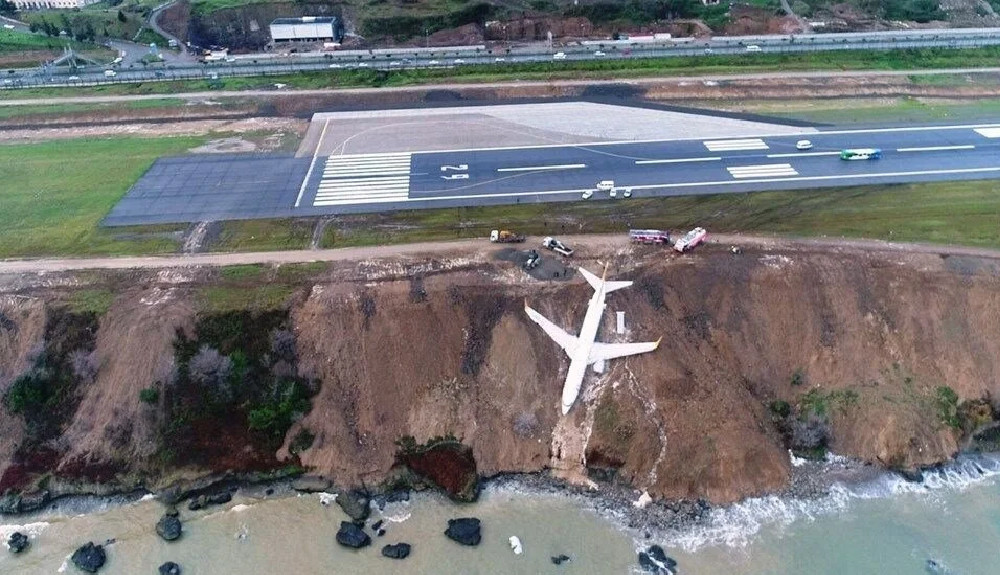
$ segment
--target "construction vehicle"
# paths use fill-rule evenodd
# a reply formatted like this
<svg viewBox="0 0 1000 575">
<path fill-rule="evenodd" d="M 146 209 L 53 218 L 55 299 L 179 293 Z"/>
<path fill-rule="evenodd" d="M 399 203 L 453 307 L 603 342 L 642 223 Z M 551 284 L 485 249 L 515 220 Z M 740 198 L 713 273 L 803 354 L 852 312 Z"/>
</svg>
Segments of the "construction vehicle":
<svg viewBox="0 0 1000 575">
<path fill-rule="evenodd" d="M 552 237 L 545 237 L 542 242 L 542 246 L 562 255 L 568 257 L 573 254 L 573 250 L 564 245 L 562 242 Z"/>
<path fill-rule="evenodd" d="M 526 238 L 523 234 L 519 234 L 509 230 L 492 230 L 490 237 L 490 241 L 494 243 L 517 243 L 524 242 Z"/>
<path fill-rule="evenodd" d="M 533 269 L 539 265 L 541 261 L 541 258 L 539 254 L 536 250 L 529 250 L 527 260 L 524 262 L 523 267 L 525 270 L 529 270 Z"/>
<path fill-rule="evenodd" d="M 702 243 L 703 243 L 707 236 L 707 231 L 703 228 L 697 227 L 686 234 L 675 242 L 674 247 L 675 250 L 682 253 L 690 250 Z"/>
<path fill-rule="evenodd" d="M 634 229 L 629 231 L 630 242 L 646 244 L 666 244 L 670 243 L 670 235 L 667 231 L 652 229 Z"/>
</svg>

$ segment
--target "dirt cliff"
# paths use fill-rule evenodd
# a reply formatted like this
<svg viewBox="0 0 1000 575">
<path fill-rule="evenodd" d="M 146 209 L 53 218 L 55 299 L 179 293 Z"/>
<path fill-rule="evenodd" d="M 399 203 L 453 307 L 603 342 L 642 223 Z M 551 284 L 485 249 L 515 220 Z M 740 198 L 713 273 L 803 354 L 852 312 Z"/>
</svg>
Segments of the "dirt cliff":
<svg viewBox="0 0 1000 575">
<path fill-rule="evenodd" d="M 784 487 L 789 474 L 788 446 L 819 429 L 814 445 L 890 467 L 911 468 L 947 460 L 958 450 L 961 402 L 998 395 L 1000 260 L 933 253 L 881 252 L 788 245 L 748 248 L 738 255 L 716 245 L 680 257 L 647 247 L 615 254 L 580 251 L 576 264 L 596 270 L 610 260 L 609 277 L 635 280 L 635 286 L 610 295 L 602 332 L 604 340 L 664 340 L 658 352 L 612 362 L 604 375 L 588 375 L 581 398 L 566 418 L 558 410 L 568 360 L 523 312 L 525 301 L 571 332 L 578 327 L 591 291 L 578 275 L 562 282 L 539 282 L 484 249 L 481 253 L 322 266 L 160 274 L 140 272 L 79 275 L 65 281 L 16 282 L 18 294 L 0 297 L 0 384 L 5 406 L 0 417 L 0 489 L 28 489 L 50 474 L 100 481 L 126 477 L 161 486 L 176 476 L 234 469 L 267 469 L 295 463 L 344 485 L 377 485 L 389 477 L 405 437 L 421 443 L 437 436 L 454 436 L 470 447 L 480 474 L 548 471 L 574 481 L 623 481 L 661 497 L 704 497 L 722 503 Z M 25 380 L 59 390 L 45 404 L 53 419 L 41 428 Z M 108 293 L 105 305 L 80 312 L 80 291 Z M 627 334 L 616 334 L 613 311 L 625 311 Z M 65 325 L 83 326 L 61 340 L 54 331 Z"/>
</svg>

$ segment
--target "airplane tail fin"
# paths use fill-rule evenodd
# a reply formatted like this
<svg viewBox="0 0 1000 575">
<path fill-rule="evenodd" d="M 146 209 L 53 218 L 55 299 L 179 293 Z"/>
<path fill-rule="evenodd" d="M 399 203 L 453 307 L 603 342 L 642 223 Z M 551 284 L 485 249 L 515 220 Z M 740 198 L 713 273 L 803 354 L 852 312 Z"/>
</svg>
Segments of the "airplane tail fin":
<svg viewBox="0 0 1000 575">
<path fill-rule="evenodd" d="M 609 293 L 616 290 L 623 289 L 632 285 L 633 282 L 629 281 L 606 281 L 602 278 L 599 278 L 582 267 L 578 269 L 595 291 L 599 290 L 603 286 L 605 293 Z M 605 267 L 605 277 L 606 275 L 607 267 Z"/>
</svg>

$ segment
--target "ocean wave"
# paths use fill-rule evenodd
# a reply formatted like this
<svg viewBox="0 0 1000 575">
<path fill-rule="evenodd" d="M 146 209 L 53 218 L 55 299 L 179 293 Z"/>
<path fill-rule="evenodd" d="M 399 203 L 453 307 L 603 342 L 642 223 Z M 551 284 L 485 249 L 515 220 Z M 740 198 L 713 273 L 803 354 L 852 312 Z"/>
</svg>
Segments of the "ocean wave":
<svg viewBox="0 0 1000 575">
<path fill-rule="evenodd" d="M 834 483 L 825 496 L 810 499 L 769 496 L 752 498 L 730 505 L 713 509 L 705 523 L 667 535 L 667 544 L 692 553 L 706 546 L 746 547 L 764 527 L 783 529 L 798 521 L 810 521 L 819 517 L 842 512 L 858 501 L 910 495 L 931 494 L 958 491 L 982 484 L 1000 474 L 1000 458 L 993 456 L 960 456 L 952 463 L 936 469 L 924 471 L 922 481 L 910 481 L 895 473 L 885 472 L 870 480 L 856 483 Z M 843 463 L 839 460 L 828 463 Z"/>
<path fill-rule="evenodd" d="M 46 522 L 34 522 L 21 525 L 15 524 L 0 524 L 0 538 L 3 542 L 5 547 L 11 535 L 16 532 L 20 532 L 32 539 L 40 535 L 51 523 Z"/>
</svg>

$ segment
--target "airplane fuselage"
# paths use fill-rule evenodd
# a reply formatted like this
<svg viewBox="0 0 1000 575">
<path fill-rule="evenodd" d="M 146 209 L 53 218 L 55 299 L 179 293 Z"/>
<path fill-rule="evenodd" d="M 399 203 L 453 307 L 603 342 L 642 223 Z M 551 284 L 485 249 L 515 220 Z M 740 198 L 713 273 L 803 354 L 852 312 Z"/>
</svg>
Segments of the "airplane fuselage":
<svg viewBox="0 0 1000 575">
<path fill-rule="evenodd" d="M 571 356 L 571 361 L 565 382 L 561 401 L 563 414 L 567 414 L 579 394 L 592 350 L 606 305 L 605 300 L 605 290 L 603 286 L 595 291 L 589 303 L 581 331 L 578 337 L 578 343 Z"/>
</svg>

